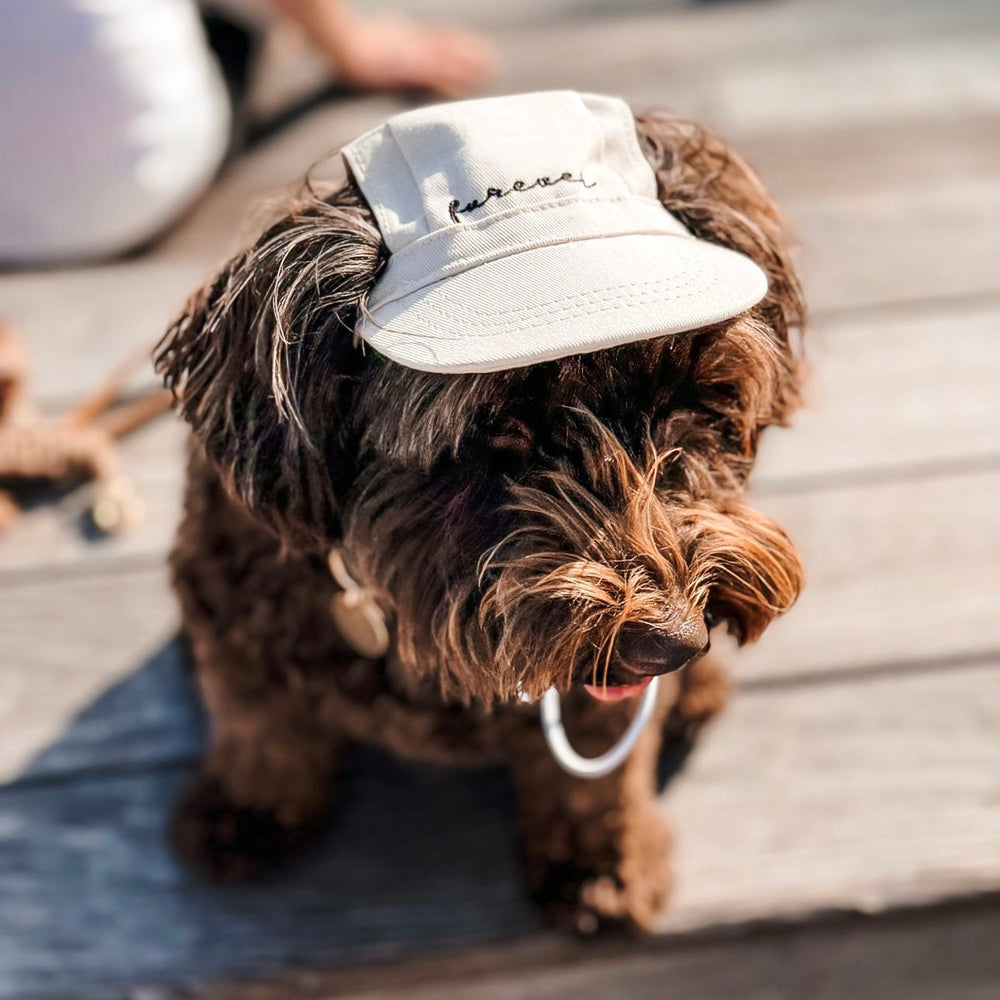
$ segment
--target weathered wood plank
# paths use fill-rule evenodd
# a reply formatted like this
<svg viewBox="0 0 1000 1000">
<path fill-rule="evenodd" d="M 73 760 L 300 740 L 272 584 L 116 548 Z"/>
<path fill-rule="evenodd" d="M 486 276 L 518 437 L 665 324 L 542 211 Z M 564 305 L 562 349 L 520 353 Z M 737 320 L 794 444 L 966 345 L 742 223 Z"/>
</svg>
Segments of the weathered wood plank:
<svg viewBox="0 0 1000 1000">
<path fill-rule="evenodd" d="M 0 591 L 0 781 L 10 780 L 30 769 L 31 761 L 49 748 L 47 756 L 35 764 L 40 775 L 63 769 L 82 770 L 168 758 L 192 745 L 191 710 L 182 695 L 183 681 L 175 651 L 164 651 L 175 630 L 177 615 L 164 567 L 23 582 Z M 52 748 L 65 734 L 67 746 L 62 750 Z"/>
<path fill-rule="evenodd" d="M 733 109 L 727 126 L 786 120 L 812 128 L 819 117 L 826 126 L 843 117 L 857 124 L 869 118 L 898 119 L 908 112 L 928 116 L 946 109 L 946 117 L 978 108 L 996 109 L 997 92 L 983 81 L 996 81 L 996 68 L 990 57 L 991 38 L 1000 26 L 1000 15 L 991 0 L 963 0 L 946 6 L 932 0 L 881 0 L 863 5 L 829 0 L 775 4 L 701 5 L 697 10 L 680 0 L 519 0 L 500 5 L 484 0 L 465 0 L 460 13 L 464 22 L 486 26 L 501 55 L 496 90 L 600 85 L 638 99 L 643 87 L 657 103 L 678 90 L 697 96 L 709 116 Z M 372 6 L 405 9 L 423 17 L 453 19 L 458 13 L 453 0 L 373 0 Z M 259 88 L 265 108 L 280 108 L 281 77 L 299 69 L 277 62 Z M 285 39 L 286 61 L 302 60 Z M 557 52 L 550 42 L 558 34 Z"/>
<path fill-rule="evenodd" d="M 103 662 L 87 671 L 60 671 L 49 681 L 32 683 L 29 696 L 17 699 L 31 714 L 14 724 L 7 722 L 7 733 L 0 745 L 0 784 L 11 778 L 26 786 L 75 776 L 160 769 L 173 763 L 190 761 L 200 755 L 206 739 L 205 722 L 186 652 L 180 639 L 172 639 L 149 651 L 127 671 L 114 672 L 115 658 L 105 667 Z M 44 711 L 39 711 L 38 702 L 44 699 Z"/>
<path fill-rule="evenodd" d="M 816 311 L 855 309 L 886 303 L 924 302 L 997 293 L 995 261 L 1000 260 L 1000 228 L 984 224 L 985 219 L 1000 217 L 1000 181 L 956 182 L 949 186 L 840 196 L 809 203 L 786 203 L 782 208 L 802 239 L 804 274 L 810 302 Z"/>
<path fill-rule="evenodd" d="M 267 883 L 215 888 L 178 868 L 163 839 L 169 807 L 186 777 L 186 769 L 175 768 L 0 791 L 0 998 L 108 996 L 113 990 L 196 977 L 249 974 L 305 964 L 371 961 L 421 953 L 431 947 L 466 945 L 534 931 L 539 922 L 521 889 L 505 781 L 498 775 L 409 769 L 370 754 L 360 754 L 344 782 L 344 802 L 322 846 L 312 857 Z"/>
<path fill-rule="evenodd" d="M 797 130 L 745 136 L 727 128 L 721 130 L 762 175 L 780 205 L 806 201 L 821 194 L 826 197 L 917 187 L 932 189 L 952 183 L 958 178 L 982 179 L 993 176 L 1000 151 L 1000 138 L 994 116 L 967 116 L 958 112 L 945 120 L 883 120 L 869 126 L 855 125 L 836 126 L 820 118 L 809 131 Z"/>
<path fill-rule="evenodd" d="M 687 947 L 674 941 L 670 946 L 604 946 L 592 941 L 576 947 L 497 948 L 490 954 L 439 958 L 433 971 L 428 963 L 365 970 L 357 973 L 294 977 L 279 984 L 242 984 L 232 989 L 207 991 L 211 1000 L 430 1000 L 445 996 L 450 1000 L 576 1000 L 581 997 L 629 998 L 635 1000 L 732 1000 L 736 997 L 775 1000 L 952 1000 L 993 1000 L 1000 971 L 995 942 L 1000 926 L 996 904 L 944 908 L 926 913 L 785 928 L 742 938 Z"/>
<path fill-rule="evenodd" d="M 737 677 L 746 681 L 982 655 L 1000 649 L 1000 618 L 995 611 L 1000 585 L 1000 471 L 761 497 L 760 505 L 787 526 L 801 548 L 810 580 L 797 608 L 772 626 L 761 643 L 740 653 L 734 665 Z M 163 565 L 146 568 L 108 567 L 108 572 L 9 582 L 0 592 L 0 682 L 7 698 L 0 698 L 0 774 L 13 777 L 108 687 L 130 676 L 162 647 L 173 631 L 176 614 Z M 101 766 L 109 759 L 175 746 L 170 730 L 176 721 L 169 706 L 149 705 L 150 736 L 122 737 L 137 727 L 128 703 L 123 713 L 90 720 L 87 740 L 58 760 L 84 768 Z"/>
<path fill-rule="evenodd" d="M 824 320 L 807 345 L 806 355 L 810 373 L 805 388 L 805 404 L 790 429 L 770 430 L 764 435 L 754 483 L 763 492 L 822 477 L 825 482 L 855 478 L 865 471 L 888 476 L 911 468 L 941 469 L 1000 456 L 1000 306 L 957 305 L 949 309 L 902 310 L 892 314 Z"/>
<path fill-rule="evenodd" d="M 824 128 L 869 125 L 883 121 L 930 120 L 949 117 L 959 108 L 964 115 L 996 116 L 1000 111 L 999 16 L 989 30 L 973 33 L 945 29 L 937 36 L 902 41 L 897 37 L 879 35 L 877 30 L 854 46 L 848 59 L 842 43 L 812 46 L 793 54 L 750 61 L 732 60 L 710 83 L 710 100 L 719 117 L 719 125 L 742 135 L 815 129 L 818 121 Z"/>
<path fill-rule="evenodd" d="M 853 12 L 840 23 L 850 35 L 824 34 L 824 21 L 844 16 L 827 5 L 814 5 L 807 15 L 800 5 L 772 5 L 773 14 L 783 7 L 784 22 L 776 30 L 789 29 L 786 42 L 766 31 L 767 11 L 759 9 L 665 13 L 610 20 L 596 18 L 560 25 L 558 57 L 554 59 L 549 32 L 523 31 L 506 36 L 518 43 L 505 49 L 505 88 L 529 90 L 568 87 L 620 93 L 643 107 L 668 104 L 732 134 L 743 136 L 917 118 L 925 120 L 968 114 L 996 114 L 1000 109 L 996 60 L 998 15 L 980 19 L 974 29 L 958 21 L 919 28 L 908 31 L 899 7 L 884 25 Z M 738 21 L 745 20 L 747 29 L 740 38 Z"/>
<path fill-rule="evenodd" d="M 664 799 L 676 827 L 679 876 L 675 904 L 663 923 L 664 930 L 733 923 L 756 916 L 791 917 L 804 911 L 847 908 L 873 912 L 957 894 L 1000 887 L 1000 658 L 982 667 L 945 669 L 928 673 L 742 693 L 723 716 Z"/>
<path fill-rule="evenodd" d="M 1000 648 L 1000 617 L 995 610 L 1000 583 L 1000 471 L 942 476 L 926 480 L 834 488 L 818 493 L 760 496 L 759 506 L 786 527 L 800 549 L 807 572 L 807 586 L 796 608 L 772 625 L 762 642 L 742 653 L 737 669 L 739 676 L 749 678 L 837 670 L 978 654 Z"/>
<path fill-rule="evenodd" d="M 431 950 L 539 933 L 539 919 L 522 895 L 506 783 L 496 771 L 466 773 L 411 767 L 364 752 L 349 767 L 341 806 L 320 850 L 301 864 L 261 886 L 213 888 L 178 870 L 161 842 L 166 810 L 184 775 L 181 767 L 0 789 L 0 997 L 105 994 L 115 986 L 273 974 L 290 965 L 300 968 L 428 954 Z M 749 920 L 799 917 L 831 908 L 876 912 L 894 905 L 1000 888 L 1000 663 L 873 681 L 862 680 L 743 693 L 715 725 L 663 800 L 677 831 L 678 890 L 663 933 Z"/>
</svg>

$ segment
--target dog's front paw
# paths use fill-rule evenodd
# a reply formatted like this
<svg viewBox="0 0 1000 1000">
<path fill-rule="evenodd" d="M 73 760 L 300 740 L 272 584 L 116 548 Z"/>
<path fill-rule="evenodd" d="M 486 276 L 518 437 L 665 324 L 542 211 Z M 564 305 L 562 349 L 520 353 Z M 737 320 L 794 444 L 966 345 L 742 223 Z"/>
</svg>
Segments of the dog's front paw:
<svg viewBox="0 0 1000 1000">
<path fill-rule="evenodd" d="M 581 934 L 591 934 L 607 929 L 618 928 L 640 933 L 650 933 L 655 929 L 656 919 L 663 910 L 669 897 L 672 881 L 669 869 L 665 866 L 662 872 L 650 873 L 643 879 L 633 882 L 623 882 L 620 875 L 602 875 L 585 881 L 580 888 L 574 922 L 575 929 Z"/>
<path fill-rule="evenodd" d="M 551 865 L 533 895 L 555 927 L 585 936 L 612 932 L 648 933 L 654 930 L 656 918 L 666 904 L 671 886 L 669 867 L 649 875 L 635 883 L 625 883 L 618 873 L 596 874 L 579 871 L 566 865 Z"/>
<path fill-rule="evenodd" d="M 194 779 L 176 805 L 169 837 L 176 851 L 196 869 L 217 880 L 239 880 L 253 877 L 275 868 L 300 851 L 315 831 L 314 824 L 291 826 L 282 823 L 276 813 L 258 807 L 241 805 L 231 800 L 219 779 L 203 773 Z"/>
<path fill-rule="evenodd" d="M 585 935 L 618 930 L 642 933 L 652 932 L 669 897 L 673 882 L 670 860 L 670 834 L 668 825 L 655 807 L 632 813 L 630 823 L 613 842 L 606 844 L 604 860 L 585 863 L 578 858 L 574 863 L 537 858 L 528 866 L 529 882 L 533 895 L 556 926 Z"/>
</svg>

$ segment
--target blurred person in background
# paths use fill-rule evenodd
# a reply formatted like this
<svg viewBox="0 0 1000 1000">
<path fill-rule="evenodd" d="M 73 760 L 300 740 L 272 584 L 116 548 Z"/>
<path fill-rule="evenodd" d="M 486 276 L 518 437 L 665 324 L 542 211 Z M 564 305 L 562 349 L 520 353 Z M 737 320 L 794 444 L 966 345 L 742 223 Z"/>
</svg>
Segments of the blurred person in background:
<svg viewBox="0 0 1000 1000">
<path fill-rule="evenodd" d="M 238 87 L 228 85 L 204 32 L 222 10 L 226 17 L 267 13 L 293 18 L 330 64 L 335 78 L 345 86 L 376 90 L 421 90 L 452 98 L 473 91 L 491 70 L 491 54 L 480 38 L 455 28 L 424 26 L 399 17 L 362 17 L 344 0 L 213 0 L 210 11 L 201 10 L 195 0 L 0 0 L 0 264 L 43 264 L 116 256 L 145 244 L 178 219 L 210 183 L 230 148 Z"/>
</svg>

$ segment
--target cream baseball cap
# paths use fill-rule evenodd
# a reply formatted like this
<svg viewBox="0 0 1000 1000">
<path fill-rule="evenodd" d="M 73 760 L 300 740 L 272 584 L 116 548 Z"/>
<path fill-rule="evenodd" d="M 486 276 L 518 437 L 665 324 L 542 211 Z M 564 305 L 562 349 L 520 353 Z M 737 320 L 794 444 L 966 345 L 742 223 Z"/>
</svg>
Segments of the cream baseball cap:
<svg viewBox="0 0 1000 1000">
<path fill-rule="evenodd" d="M 359 319 L 356 333 L 376 351 L 405 366 L 424 371 L 450 373 L 497 371 L 697 328 L 732 317 L 756 304 L 767 293 L 767 276 L 750 258 L 694 237 L 657 199 L 656 176 L 640 148 L 633 115 L 623 100 L 561 90 L 442 104 L 400 114 L 346 146 L 341 153 L 373 212 L 390 255 Z"/>
</svg>

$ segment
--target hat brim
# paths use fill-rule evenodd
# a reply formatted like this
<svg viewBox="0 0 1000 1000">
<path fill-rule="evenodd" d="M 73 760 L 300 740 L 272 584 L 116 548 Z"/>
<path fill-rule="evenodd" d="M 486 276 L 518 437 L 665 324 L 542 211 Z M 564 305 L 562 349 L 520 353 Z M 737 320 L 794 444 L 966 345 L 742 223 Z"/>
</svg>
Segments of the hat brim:
<svg viewBox="0 0 1000 1000">
<path fill-rule="evenodd" d="M 427 372 L 450 373 L 488 372 L 525 366 L 715 324 L 750 309 L 767 294 L 767 276 L 752 260 L 731 250 L 688 236 L 642 233 L 576 241 L 527 249 L 484 263 L 395 298 L 374 303 L 360 320 L 356 332 L 375 350 L 403 366 Z"/>
</svg>

